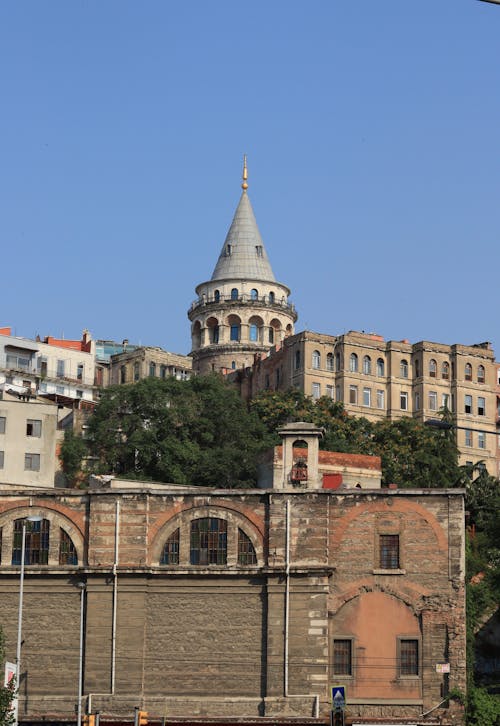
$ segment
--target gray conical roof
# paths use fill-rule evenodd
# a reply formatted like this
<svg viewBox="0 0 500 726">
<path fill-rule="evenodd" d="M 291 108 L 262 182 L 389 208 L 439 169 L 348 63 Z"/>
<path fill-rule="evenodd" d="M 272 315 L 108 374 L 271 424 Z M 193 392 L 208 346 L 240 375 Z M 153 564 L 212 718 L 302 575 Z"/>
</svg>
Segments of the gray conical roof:
<svg viewBox="0 0 500 726">
<path fill-rule="evenodd" d="M 212 276 L 211 281 L 226 279 L 248 279 L 275 282 L 275 278 L 261 237 L 247 192 L 244 190 L 242 194 L 231 225 Z"/>
</svg>

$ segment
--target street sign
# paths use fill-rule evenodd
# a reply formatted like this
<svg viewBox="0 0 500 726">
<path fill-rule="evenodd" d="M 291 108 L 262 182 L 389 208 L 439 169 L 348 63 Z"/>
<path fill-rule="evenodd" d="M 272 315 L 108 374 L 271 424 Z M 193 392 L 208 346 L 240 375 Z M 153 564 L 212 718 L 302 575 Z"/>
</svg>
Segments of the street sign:
<svg viewBox="0 0 500 726">
<path fill-rule="evenodd" d="M 345 686 L 332 686 L 331 688 L 332 706 L 333 711 L 345 710 L 346 701 Z"/>
</svg>

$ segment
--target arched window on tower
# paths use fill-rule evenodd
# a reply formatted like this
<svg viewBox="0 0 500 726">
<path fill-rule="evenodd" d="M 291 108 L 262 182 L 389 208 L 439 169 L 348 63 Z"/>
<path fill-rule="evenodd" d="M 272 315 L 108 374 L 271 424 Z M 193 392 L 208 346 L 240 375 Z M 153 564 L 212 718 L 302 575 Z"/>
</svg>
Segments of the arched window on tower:
<svg viewBox="0 0 500 726">
<path fill-rule="evenodd" d="M 217 304 L 220 300 L 220 292 L 217 288 L 214 292 L 214 300 Z"/>
<path fill-rule="evenodd" d="M 270 304 L 274 304 L 275 302 L 275 293 L 271 291 L 269 294 L 269 302 Z"/>
<path fill-rule="evenodd" d="M 231 291 L 231 300 L 234 301 L 238 300 L 239 296 L 239 293 L 237 288 L 233 288 Z"/>
<path fill-rule="evenodd" d="M 257 289 L 252 289 L 250 294 L 251 300 L 258 300 L 258 293 Z"/>
</svg>

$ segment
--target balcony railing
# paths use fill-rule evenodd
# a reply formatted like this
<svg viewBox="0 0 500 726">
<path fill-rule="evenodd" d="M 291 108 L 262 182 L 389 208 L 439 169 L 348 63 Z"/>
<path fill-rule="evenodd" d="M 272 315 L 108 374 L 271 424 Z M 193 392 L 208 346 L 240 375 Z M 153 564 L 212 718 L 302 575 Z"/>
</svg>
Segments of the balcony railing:
<svg viewBox="0 0 500 726">
<path fill-rule="evenodd" d="M 237 297 L 227 296 L 220 296 L 217 300 L 212 296 L 202 296 L 195 300 L 191 303 L 190 312 L 200 307 L 216 307 L 222 304 L 232 304 L 236 306 L 242 304 L 254 306 L 257 308 L 267 307 L 275 308 L 278 310 L 285 310 L 295 315 L 295 305 L 288 302 L 285 298 L 272 300 L 267 296 L 252 297 L 251 295 L 242 294 Z"/>
<path fill-rule="evenodd" d="M 24 358 L 19 358 L 15 359 L 10 355 L 0 355 L 0 370 L 19 377 L 36 377 L 43 380 L 44 379 L 62 381 L 78 385 L 92 386 L 94 383 L 94 372 L 88 373 L 84 370 L 82 374 L 70 375 L 56 366 L 44 365 L 38 367 L 35 361 Z"/>
</svg>

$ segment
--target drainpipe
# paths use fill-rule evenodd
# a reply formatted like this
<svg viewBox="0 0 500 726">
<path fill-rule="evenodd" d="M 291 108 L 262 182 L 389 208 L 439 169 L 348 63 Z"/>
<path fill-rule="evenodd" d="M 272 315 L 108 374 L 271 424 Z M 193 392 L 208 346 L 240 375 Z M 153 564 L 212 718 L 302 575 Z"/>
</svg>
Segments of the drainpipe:
<svg viewBox="0 0 500 726">
<path fill-rule="evenodd" d="M 285 613 L 284 636 L 284 694 L 285 698 L 309 698 L 312 694 L 289 694 L 289 617 L 290 595 L 290 500 L 286 499 L 286 533 L 285 556 Z M 319 694 L 314 694 L 314 718 L 319 718 Z"/>
<path fill-rule="evenodd" d="M 112 625 L 112 649 L 111 672 L 111 688 L 110 692 L 104 693 L 92 693 L 88 695 L 88 713 L 92 713 L 92 700 L 93 696 L 105 696 L 114 695 L 115 691 L 116 665 L 116 636 L 117 614 L 117 606 L 118 576 L 117 569 L 119 558 L 119 542 L 120 520 L 120 500 L 115 501 L 115 533 L 114 560 L 112 569 L 113 579 Z"/>
</svg>

